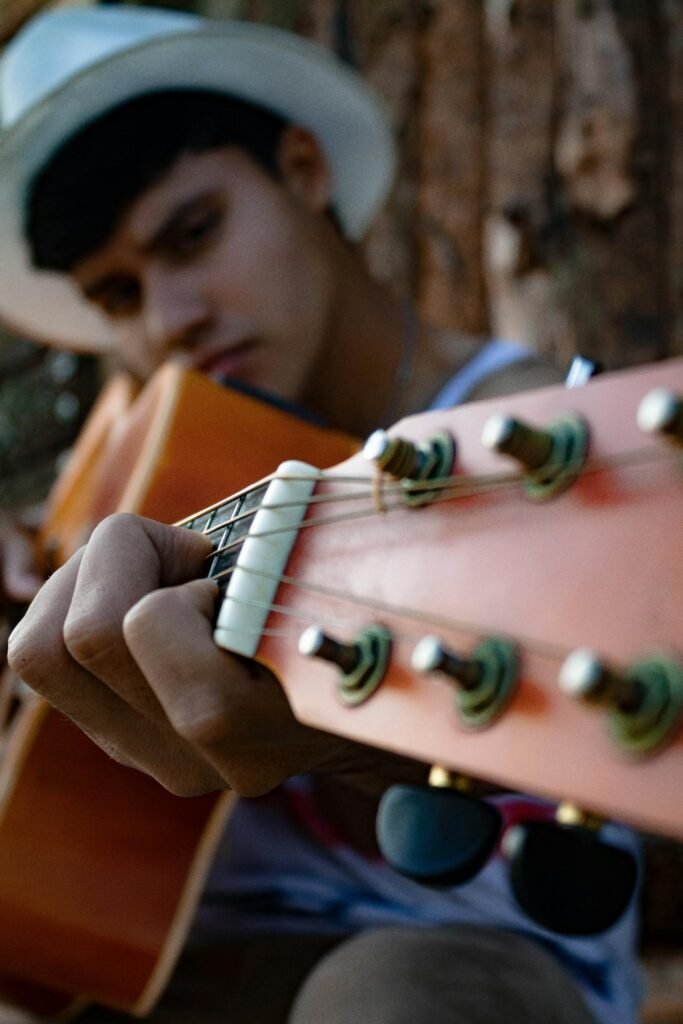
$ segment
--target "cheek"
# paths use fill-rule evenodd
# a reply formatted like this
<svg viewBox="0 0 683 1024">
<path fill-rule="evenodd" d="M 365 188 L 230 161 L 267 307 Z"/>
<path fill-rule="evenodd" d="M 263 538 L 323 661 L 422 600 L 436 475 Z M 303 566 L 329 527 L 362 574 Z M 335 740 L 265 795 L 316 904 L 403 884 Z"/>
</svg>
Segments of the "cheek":
<svg viewBox="0 0 683 1024">
<path fill-rule="evenodd" d="M 287 198 L 277 193 L 243 205 L 233 211 L 224 242 L 216 253 L 215 270 L 215 286 L 223 295 L 247 304 L 259 320 L 278 321 L 279 329 L 286 332 L 290 325 L 298 331 L 306 320 L 316 319 L 315 310 L 319 306 L 325 278 L 325 268 L 316 247 L 313 231 Z"/>
</svg>

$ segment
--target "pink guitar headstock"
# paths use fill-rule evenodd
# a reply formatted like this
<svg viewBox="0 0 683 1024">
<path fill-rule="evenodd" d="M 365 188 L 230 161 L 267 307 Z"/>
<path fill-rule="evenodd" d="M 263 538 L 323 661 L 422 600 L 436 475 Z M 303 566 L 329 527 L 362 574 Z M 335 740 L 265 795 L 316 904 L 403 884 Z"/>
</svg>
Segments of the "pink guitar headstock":
<svg viewBox="0 0 683 1024">
<path fill-rule="evenodd" d="M 599 378 L 578 390 L 551 388 L 406 419 L 389 433 L 419 444 L 387 453 L 386 438 L 375 439 L 375 457 L 405 478 L 417 467 L 433 479 L 407 488 L 359 455 L 322 475 L 285 569 L 255 655 L 277 671 L 298 716 L 311 724 L 513 789 L 576 803 L 581 808 L 683 838 L 683 631 L 683 471 L 680 409 L 670 397 L 643 399 L 659 388 L 683 395 L 683 359 Z M 455 440 L 455 463 L 441 442 L 429 448 L 429 439 L 445 432 Z M 513 449 L 535 468 L 527 471 L 500 450 Z M 362 658 L 379 661 L 371 679 Z M 553 476 L 552 461 L 565 462 Z"/>
</svg>

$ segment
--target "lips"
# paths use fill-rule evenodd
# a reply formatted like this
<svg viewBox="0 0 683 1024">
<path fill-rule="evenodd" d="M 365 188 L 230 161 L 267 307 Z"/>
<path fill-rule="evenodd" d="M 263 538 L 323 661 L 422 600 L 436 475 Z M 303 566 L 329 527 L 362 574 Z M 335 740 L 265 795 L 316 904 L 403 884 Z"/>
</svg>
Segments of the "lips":
<svg viewBox="0 0 683 1024">
<path fill-rule="evenodd" d="M 213 378 L 219 379 L 229 376 L 240 377 L 245 370 L 255 343 L 249 339 L 227 348 L 209 353 L 202 357 L 200 353 L 197 359 L 193 361 L 193 367 L 201 372 L 206 374 Z"/>
</svg>

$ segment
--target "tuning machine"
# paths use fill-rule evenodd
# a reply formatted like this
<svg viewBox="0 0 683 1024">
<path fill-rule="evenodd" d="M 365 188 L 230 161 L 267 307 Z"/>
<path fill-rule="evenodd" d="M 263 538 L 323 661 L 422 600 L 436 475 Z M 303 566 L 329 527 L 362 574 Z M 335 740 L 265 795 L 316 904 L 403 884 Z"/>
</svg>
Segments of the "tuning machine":
<svg viewBox="0 0 683 1024">
<path fill-rule="evenodd" d="M 339 670 L 337 692 L 341 701 L 350 707 L 361 704 L 373 695 L 383 680 L 388 668 L 392 645 L 391 632 L 383 624 L 373 624 L 360 631 L 351 642 L 339 642 L 316 625 L 309 626 L 299 637 L 298 652 L 307 657 L 316 657 L 335 665 Z"/>
<path fill-rule="evenodd" d="M 460 720 L 467 728 L 478 729 L 486 727 L 502 714 L 512 698 L 519 679 L 519 659 L 517 646 L 505 638 L 492 636 L 482 639 L 467 657 L 444 645 L 438 637 L 430 635 L 423 638 L 415 647 L 411 658 L 413 669 L 422 674 L 437 673 L 444 677 L 454 686 L 456 709 Z"/>
<path fill-rule="evenodd" d="M 549 499 L 564 490 L 577 478 L 584 466 L 588 451 L 589 439 L 588 428 L 582 417 L 568 412 L 542 428 L 534 427 L 512 416 L 496 414 L 486 422 L 482 436 L 482 444 L 490 450 L 511 458 L 521 467 L 524 491 L 529 498 L 537 501 Z"/>
<path fill-rule="evenodd" d="M 653 752 L 672 739 L 683 718 L 683 667 L 671 656 L 655 655 L 639 660 L 623 670 L 611 666 L 590 649 L 578 648 L 566 659 L 560 671 L 560 686 L 565 693 L 588 704 L 599 705 L 608 709 L 608 724 L 611 735 L 622 750 L 633 755 L 645 755 Z"/>
<path fill-rule="evenodd" d="M 638 872 L 636 860 L 631 852 L 601 837 L 602 820 L 567 803 L 562 803 L 556 810 L 556 821 L 527 821 L 513 825 L 504 832 L 501 846 L 509 865 L 511 887 L 517 901 L 530 918 L 545 928 L 563 935 L 584 936 L 599 934 L 614 925 L 624 913 L 634 893 Z"/>
<path fill-rule="evenodd" d="M 647 433 L 657 435 L 674 447 L 678 452 L 682 470 L 683 468 L 683 397 L 668 388 L 658 388 L 651 391 L 644 397 L 639 406 L 637 416 L 638 424 L 641 430 Z"/>
<path fill-rule="evenodd" d="M 405 503 L 412 506 L 419 506 L 433 501 L 443 488 L 438 486 L 441 480 L 445 485 L 452 473 L 455 460 L 455 440 L 446 432 L 439 432 L 426 441 L 414 442 L 398 437 L 389 435 L 387 431 L 380 429 L 372 433 L 363 447 L 363 456 L 381 471 L 400 482 Z"/>
</svg>

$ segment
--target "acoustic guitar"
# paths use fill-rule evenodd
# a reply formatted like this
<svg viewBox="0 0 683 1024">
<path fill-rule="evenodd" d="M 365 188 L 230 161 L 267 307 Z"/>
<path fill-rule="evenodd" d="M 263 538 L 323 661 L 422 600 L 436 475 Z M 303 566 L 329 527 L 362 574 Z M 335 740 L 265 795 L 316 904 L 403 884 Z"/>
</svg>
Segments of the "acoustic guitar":
<svg viewBox="0 0 683 1024">
<path fill-rule="evenodd" d="M 24 688 L 6 684 L 0 709 L 0 999 L 43 1016 L 69 1016 L 92 1000 L 140 1016 L 148 1013 L 162 991 L 179 952 L 216 845 L 231 807 L 230 793 L 186 800 L 171 795 L 152 780 L 113 761 L 66 719 Z M 45 572 L 61 564 L 85 540 L 95 524 L 112 511 L 130 511 L 168 522 L 272 471 L 290 453 L 328 466 L 345 458 L 358 446 L 344 435 L 316 427 L 274 407 L 214 384 L 206 378 L 168 363 L 138 395 L 129 378 L 117 376 L 102 393 L 53 492 L 39 546 Z"/>
</svg>

